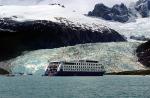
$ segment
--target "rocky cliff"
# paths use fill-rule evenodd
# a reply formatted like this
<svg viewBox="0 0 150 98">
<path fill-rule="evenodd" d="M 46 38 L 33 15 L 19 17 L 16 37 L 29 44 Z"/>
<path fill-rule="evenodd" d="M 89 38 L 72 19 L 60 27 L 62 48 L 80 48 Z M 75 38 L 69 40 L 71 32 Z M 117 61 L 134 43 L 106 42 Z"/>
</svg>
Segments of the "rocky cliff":
<svg viewBox="0 0 150 98">
<path fill-rule="evenodd" d="M 1 68 L 0 69 L 0 75 L 4 75 L 9 74 L 9 72 Z"/>
<path fill-rule="evenodd" d="M 111 8 L 100 3 L 101 4 L 96 4 L 93 11 L 90 11 L 88 14 L 88 16 L 91 16 L 100 17 L 106 20 L 111 20 L 121 22 L 123 23 L 128 21 L 130 20 L 134 21 L 132 20 L 136 18 L 140 15 L 142 16 L 140 17 L 146 18 L 144 17 L 149 17 L 150 13 L 150 0 L 140 0 L 136 2 L 133 5 L 133 6 L 128 7 L 124 4 L 123 3 L 114 5 L 112 8 Z"/>
<path fill-rule="evenodd" d="M 139 12 L 142 17 L 149 17 L 150 5 L 150 0 L 140 0 L 136 2 L 135 9 Z"/>
<path fill-rule="evenodd" d="M 150 67 L 150 41 L 147 42 L 142 44 L 136 49 L 138 50 L 136 50 L 139 61 L 140 62 L 147 67 Z"/>
<path fill-rule="evenodd" d="M 78 25 L 79 26 L 72 24 L 66 20 L 66 23 L 61 22 L 59 23 L 44 20 L 28 21 L 21 22 L 12 20 L 13 19 L 7 18 L 2 18 L 4 19 L 0 19 L 0 35 L 1 33 L 0 40 L 0 44 L 1 46 L 0 51 L 1 57 L 0 55 L 0 60 L 4 60 L 12 58 L 17 56 L 21 54 L 22 51 L 27 51 L 39 49 L 56 48 L 56 47 L 69 46 L 79 44 L 89 43 L 102 42 L 111 42 L 126 41 L 122 36 L 115 31 L 109 28 L 105 27 L 99 27 L 99 28 L 95 30 L 91 29 L 93 28 L 85 25 L 86 24 Z"/>
<path fill-rule="evenodd" d="M 104 19 L 108 20 L 112 20 L 122 22 L 127 22 L 128 21 L 130 16 L 129 15 L 129 11 L 127 7 L 123 4 L 119 4 L 121 5 L 117 4 L 115 5 L 111 8 L 108 7 L 103 4 L 96 4 L 94 10 L 88 13 L 89 17 L 90 16 L 102 17 Z"/>
</svg>

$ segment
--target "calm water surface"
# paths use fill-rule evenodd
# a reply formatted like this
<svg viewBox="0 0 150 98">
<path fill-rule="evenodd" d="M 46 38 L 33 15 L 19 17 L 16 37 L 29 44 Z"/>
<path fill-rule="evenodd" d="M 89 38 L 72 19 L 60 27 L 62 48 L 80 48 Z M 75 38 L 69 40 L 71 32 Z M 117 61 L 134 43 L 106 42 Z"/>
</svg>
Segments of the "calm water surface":
<svg viewBox="0 0 150 98">
<path fill-rule="evenodd" d="M 52 77 L 32 76 L 24 76 L 10 77 L 0 76 L 0 98 L 150 98 L 150 76 L 113 76 L 93 77 Z"/>
</svg>

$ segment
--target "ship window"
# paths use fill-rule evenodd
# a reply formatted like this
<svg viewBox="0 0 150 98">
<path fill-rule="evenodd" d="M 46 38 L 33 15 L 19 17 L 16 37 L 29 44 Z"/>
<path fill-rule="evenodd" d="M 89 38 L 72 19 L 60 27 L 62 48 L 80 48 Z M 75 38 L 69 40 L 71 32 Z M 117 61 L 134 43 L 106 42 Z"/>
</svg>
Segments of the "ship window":
<svg viewBox="0 0 150 98">
<path fill-rule="evenodd" d="M 70 65 L 74 65 L 76 63 L 65 62 L 65 64 Z"/>
</svg>

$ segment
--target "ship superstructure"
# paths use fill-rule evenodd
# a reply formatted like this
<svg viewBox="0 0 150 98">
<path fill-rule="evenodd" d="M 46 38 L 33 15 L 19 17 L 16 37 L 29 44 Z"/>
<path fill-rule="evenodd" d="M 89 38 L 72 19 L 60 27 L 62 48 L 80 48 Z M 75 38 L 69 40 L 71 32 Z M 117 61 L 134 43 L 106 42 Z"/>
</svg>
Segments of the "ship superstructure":
<svg viewBox="0 0 150 98">
<path fill-rule="evenodd" d="M 105 72 L 104 66 L 97 61 L 89 60 L 75 60 L 77 61 L 73 61 L 67 62 L 68 61 L 54 62 L 50 62 L 50 63 L 45 72 L 45 75 L 48 76 L 102 76 Z"/>
</svg>

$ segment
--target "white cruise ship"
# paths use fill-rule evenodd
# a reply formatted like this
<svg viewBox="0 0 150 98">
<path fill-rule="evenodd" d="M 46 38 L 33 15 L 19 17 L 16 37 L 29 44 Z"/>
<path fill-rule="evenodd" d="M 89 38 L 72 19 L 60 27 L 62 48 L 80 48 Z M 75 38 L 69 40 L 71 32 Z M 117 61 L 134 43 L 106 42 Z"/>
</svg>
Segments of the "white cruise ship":
<svg viewBox="0 0 150 98">
<path fill-rule="evenodd" d="M 45 76 L 102 76 L 105 72 L 104 66 L 97 61 L 89 60 L 78 60 L 74 61 L 67 62 L 67 61 L 54 62 L 50 62 L 48 67 L 47 68 L 45 72 Z"/>
</svg>

